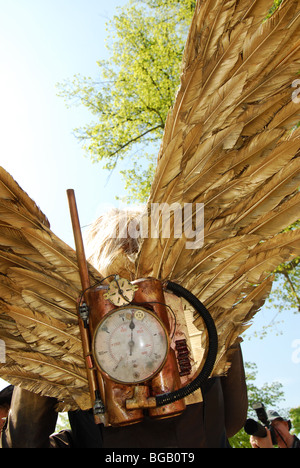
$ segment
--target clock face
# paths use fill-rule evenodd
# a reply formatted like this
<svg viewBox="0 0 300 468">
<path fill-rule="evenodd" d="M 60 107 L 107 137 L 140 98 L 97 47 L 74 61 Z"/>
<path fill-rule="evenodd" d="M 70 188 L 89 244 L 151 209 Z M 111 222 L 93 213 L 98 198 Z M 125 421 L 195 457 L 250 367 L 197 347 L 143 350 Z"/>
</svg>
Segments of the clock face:
<svg viewBox="0 0 300 468">
<path fill-rule="evenodd" d="M 113 380 L 125 384 L 134 384 L 143 382 L 152 378 L 156 373 L 160 371 L 164 364 L 166 359 L 169 347 L 169 340 L 167 332 L 164 326 L 155 314 L 140 307 L 130 306 L 117 309 L 105 316 L 99 324 L 94 334 L 93 347 L 93 351 L 95 359 L 100 370 Z"/>
<path fill-rule="evenodd" d="M 113 304 L 120 307 L 121 306 L 127 305 L 133 300 L 135 292 L 138 288 L 138 286 L 132 284 L 127 280 L 123 278 L 118 278 L 110 283 L 108 292 L 104 296 L 105 299 L 109 299 Z"/>
</svg>

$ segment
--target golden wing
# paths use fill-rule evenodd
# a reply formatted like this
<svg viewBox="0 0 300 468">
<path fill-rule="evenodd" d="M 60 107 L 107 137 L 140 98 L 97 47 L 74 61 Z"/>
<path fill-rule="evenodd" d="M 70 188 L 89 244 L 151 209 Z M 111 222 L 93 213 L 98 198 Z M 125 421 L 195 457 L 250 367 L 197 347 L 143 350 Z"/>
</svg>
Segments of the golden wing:
<svg viewBox="0 0 300 468">
<path fill-rule="evenodd" d="M 76 253 L 68 246 L 53 234 L 46 218 L 35 204 L 4 169 L 0 169 L 0 343 L 6 352 L 1 354 L 0 377 L 14 385 L 20 385 L 26 389 L 42 395 L 59 398 L 61 409 L 91 408 L 90 397 L 76 310 L 78 298 L 82 289 L 79 274 Z M 93 268 L 88 267 L 92 280 L 96 282 L 102 278 Z"/>
<path fill-rule="evenodd" d="M 300 65 L 300 0 L 283 1 L 279 9 L 267 20 L 266 15 L 273 2 L 264 0 L 198 0 L 184 55 L 181 83 L 174 105 L 168 117 L 148 206 L 149 225 L 153 206 L 189 205 L 204 204 L 204 243 L 201 248 L 187 249 L 188 235 L 175 236 L 174 232 L 164 238 L 163 226 L 157 224 L 158 236 L 145 236 L 136 262 L 136 278 L 149 276 L 176 281 L 194 293 L 209 309 L 216 323 L 219 336 L 219 353 L 214 373 L 223 373 L 231 349 L 256 311 L 261 307 L 270 291 L 272 280 L 271 272 L 281 263 L 300 254 L 300 229 L 282 233 L 283 229 L 299 219 L 300 207 L 300 129 L 294 128 L 300 119 L 300 100 L 293 98 Z M 201 320 L 195 315 L 195 325 L 201 328 Z M 193 226 L 197 225 L 194 214 Z"/>
</svg>

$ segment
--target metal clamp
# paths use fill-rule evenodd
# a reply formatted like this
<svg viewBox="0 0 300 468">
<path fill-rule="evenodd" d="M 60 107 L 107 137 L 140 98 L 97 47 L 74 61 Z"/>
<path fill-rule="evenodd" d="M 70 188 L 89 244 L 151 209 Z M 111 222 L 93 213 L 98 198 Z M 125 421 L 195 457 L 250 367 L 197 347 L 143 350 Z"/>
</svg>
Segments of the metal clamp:
<svg viewBox="0 0 300 468">
<path fill-rule="evenodd" d="M 85 329 L 86 328 L 88 327 L 89 319 L 89 309 L 86 303 L 84 302 L 80 305 L 79 306 L 79 315 L 82 320 L 84 324 Z"/>
</svg>

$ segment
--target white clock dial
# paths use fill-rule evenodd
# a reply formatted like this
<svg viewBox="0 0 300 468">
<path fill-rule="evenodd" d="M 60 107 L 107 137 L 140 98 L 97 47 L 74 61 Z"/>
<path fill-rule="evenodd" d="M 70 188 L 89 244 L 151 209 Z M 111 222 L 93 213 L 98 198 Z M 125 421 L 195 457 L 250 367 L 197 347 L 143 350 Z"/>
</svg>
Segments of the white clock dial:
<svg viewBox="0 0 300 468">
<path fill-rule="evenodd" d="M 155 314 L 143 308 L 131 306 L 117 309 L 105 316 L 98 326 L 95 332 L 93 344 L 94 356 L 100 370 L 113 380 L 119 382 L 126 384 L 133 384 L 146 381 L 152 378 L 161 369 L 165 362 L 169 347 L 169 339 L 165 327 Z"/>
</svg>

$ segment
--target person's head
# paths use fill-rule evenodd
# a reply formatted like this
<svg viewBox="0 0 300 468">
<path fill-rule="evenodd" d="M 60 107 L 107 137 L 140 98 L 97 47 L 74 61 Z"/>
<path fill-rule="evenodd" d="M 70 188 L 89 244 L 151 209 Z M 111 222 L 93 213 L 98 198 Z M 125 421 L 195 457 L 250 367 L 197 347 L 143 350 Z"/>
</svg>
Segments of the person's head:
<svg viewBox="0 0 300 468">
<path fill-rule="evenodd" d="M 270 410 L 266 413 L 268 414 L 268 418 L 276 434 L 277 438 L 278 446 L 281 448 L 289 448 L 293 442 L 294 436 L 290 434 L 291 425 L 290 421 L 283 418 L 274 410 Z"/>
<path fill-rule="evenodd" d="M 141 238 L 139 230 L 142 217 L 144 213 L 143 209 L 128 209 L 120 210 L 116 208 L 104 215 L 99 217 L 90 227 L 85 236 L 86 249 L 88 260 L 104 277 L 117 272 L 121 276 L 129 274 L 134 271 L 134 262 L 140 246 Z"/>
<path fill-rule="evenodd" d="M 0 390 L 0 434 L 2 430 L 5 423 L 6 418 L 7 418 L 11 403 L 12 396 L 14 387 L 11 385 L 2 390 L 1 392 Z"/>
</svg>

